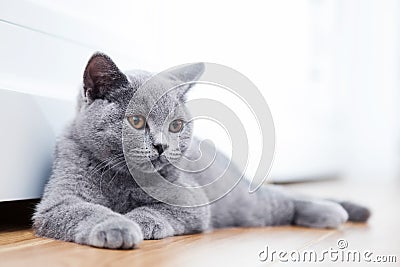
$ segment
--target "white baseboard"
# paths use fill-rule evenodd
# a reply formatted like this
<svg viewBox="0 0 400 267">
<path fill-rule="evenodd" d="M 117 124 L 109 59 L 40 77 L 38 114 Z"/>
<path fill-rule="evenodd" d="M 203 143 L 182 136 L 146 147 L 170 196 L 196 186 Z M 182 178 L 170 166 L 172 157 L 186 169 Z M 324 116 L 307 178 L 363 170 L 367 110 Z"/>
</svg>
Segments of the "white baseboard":
<svg viewBox="0 0 400 267">
<path fill-rule="evenodd" d="M 4 201 L 39 198 L 41 196 L 45 183 L 49 177 L 52 163 L 52 158 L 56 138 L 60 133 L 66 124 L 72 117 L 74 113 L 74 103 L 69 101 L 11 91 L 0 89 L 0 122 L 1 126 L 0 137 L 0 201 Z"/>
</svg>

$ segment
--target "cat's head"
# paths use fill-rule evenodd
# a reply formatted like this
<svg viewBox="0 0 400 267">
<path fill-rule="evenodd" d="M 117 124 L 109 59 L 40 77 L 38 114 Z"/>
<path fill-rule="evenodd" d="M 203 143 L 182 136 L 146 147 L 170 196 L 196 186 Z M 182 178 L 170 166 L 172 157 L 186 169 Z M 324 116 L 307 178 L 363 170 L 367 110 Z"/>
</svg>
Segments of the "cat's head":
<svg viewBox="0 0 400 267">
<path fill-rule="evenodd" d="M 141 71 L 121 72 L 113 61 L 107 56 L 101 53 L 96 53 L 90 59 L 84 72 L 82 92 L 78 101 L 78 113 L 73 126 L 73 134 L 79 142 L 99 160 L 104 161 L 117 157 L 123 157 L 123 152 L 130 154 L 124 156 L 139 167 L 147 168 L 150 160 L 155 168 L 159 170 L 170 163 L 178 162 L 190 144 L 192 132 L 192 124 L 189 113 L 183 104 L 185 100 L 185 95 L 191 86 L 190 82 L 198 79 L 204 71 L 204 65 L 200 63 L 186 65 L 178 69 L 171 70 L 158 79 L 153 79 L 149 86 L 141 86 L 153 76 L 150 72 Z M 165 84 L 172 85 L 185 84 L 165 94 Z M 122 144 L 123 130 L 124 128 L 124 148 Z"/>
</svg>

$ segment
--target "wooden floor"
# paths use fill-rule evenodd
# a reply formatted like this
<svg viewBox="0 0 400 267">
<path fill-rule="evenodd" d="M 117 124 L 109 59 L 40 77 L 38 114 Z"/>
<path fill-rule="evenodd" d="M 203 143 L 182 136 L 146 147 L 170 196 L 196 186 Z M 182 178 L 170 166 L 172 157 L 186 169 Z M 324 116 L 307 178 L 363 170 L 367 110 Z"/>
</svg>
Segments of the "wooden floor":
<svg viewBox="0 0 400 267">
<path fill-rule="evenodd" d="M 30 267 L 39 266 L 187 266 L 247 266 L 268 265 L 279 266 L 286 263 L 276 261 L 271 263 L 269 259 L 265 262 L 259 261 L 259 254 L 267 245 L 270 250 L 300 251 L 313 250 L 320 253 L 331 248 L 338 250 L 337 241 L 342 238 L 348 242 L 348 250 L 371 251 L 373 256 L 382 255 L 392 255 L 397 256 L 397 263 L 373 264 L 367 266 L 400 266 L 400 235 L 397 231 L 400 225 L 400 183 L 376 179 L 375 182 L 359 180 L 340 180 L 290 185 L 286 186 L 293 190 L 320 196 L 330 196 L 358 201 L 364 203 L 372 209 L 373 215 L 368 224 L 357 224 L 347 223 L 342 228 L 335 230 L 320 230 L 295 227 L 275 227 L 236 229 L 225 229 L 209 233 L 175 237 L 157 241 L 145 241 L 136 250 L 110 250 L 100 249 L 47 239 L 35 237 L 29 228 L 15 230 L 7 229 L 0 230 L 0 266 L 26 266 Z M 322 266 L 335 266 L 338 264 L 325 259 Z M 310 265 L 305 262 L 295 264 L 301 266 Z M 351 263 L 357 266 L 365 266 L 361 263 Z"/>
</svg>

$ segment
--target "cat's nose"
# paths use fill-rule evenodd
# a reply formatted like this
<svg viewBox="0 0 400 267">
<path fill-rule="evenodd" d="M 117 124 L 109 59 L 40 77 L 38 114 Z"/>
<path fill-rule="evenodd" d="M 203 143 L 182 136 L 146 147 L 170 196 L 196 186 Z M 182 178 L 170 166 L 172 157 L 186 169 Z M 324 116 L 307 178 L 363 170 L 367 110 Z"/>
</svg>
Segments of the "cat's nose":
<svg viewBox="0 0 400 267">
<path fill-rule="evenodd" d="M 157 151 L 160 156 L 165 150 L 166 148 L 167 150 L 167 146 L 165 145 L 159 144 L 155 144 L 154 147 Z"/>
</svg>

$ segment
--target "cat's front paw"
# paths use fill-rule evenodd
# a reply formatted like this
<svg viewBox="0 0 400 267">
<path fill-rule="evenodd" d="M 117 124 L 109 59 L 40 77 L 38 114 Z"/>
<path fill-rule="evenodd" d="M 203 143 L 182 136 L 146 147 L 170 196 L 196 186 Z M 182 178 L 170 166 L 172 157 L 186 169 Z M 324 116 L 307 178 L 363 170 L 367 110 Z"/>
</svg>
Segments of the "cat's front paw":
<svg viewBox="0 0 400 267">
<path fill-rule="evenodd" d="M 168 221 L 164 220 L 148 220 L 141 223 L 144 239 L 161 239 L 175 235 L 174 234 L 174 230 Z"/>
<path fill-rule="evenodd" d="M 175 232 L 174 229 L 166 218 L 159 214 L 155 211 L 150 211 L 145 208 L 138 208 L 131 212 L 128 217 L 134 221 L 138 223 L 142 230 L 143 235 L 145 239 L 160 239 L 172 236 L 174 236 Z"/>
<path fill-rule="evenodd" d="M 116 249 L 121 248 L 126 249 L 133 248 L 139 243 L 143 240 L 143 235 L 141 230 L 138 224 L 125 218 L 112 217 L 96 225 L 90 232 L 88 240 L 89 245 L 97 247 Z"/>
</svg>

